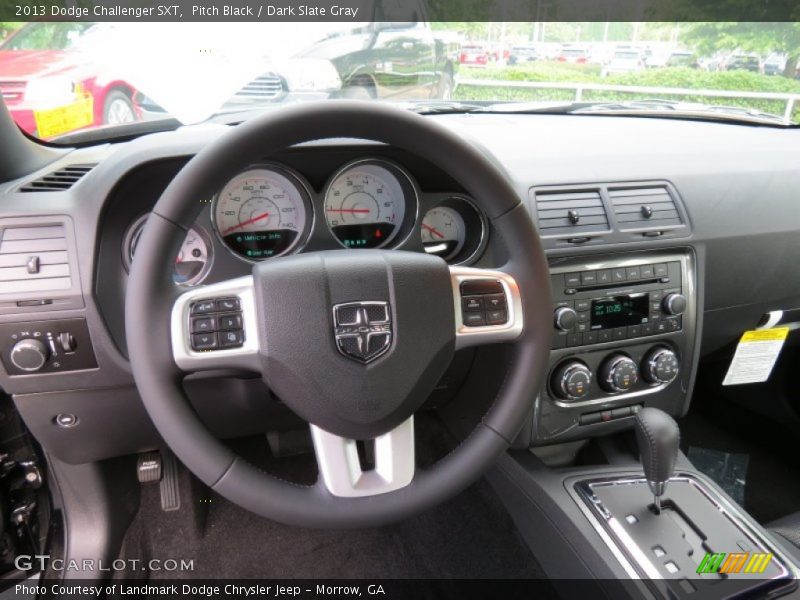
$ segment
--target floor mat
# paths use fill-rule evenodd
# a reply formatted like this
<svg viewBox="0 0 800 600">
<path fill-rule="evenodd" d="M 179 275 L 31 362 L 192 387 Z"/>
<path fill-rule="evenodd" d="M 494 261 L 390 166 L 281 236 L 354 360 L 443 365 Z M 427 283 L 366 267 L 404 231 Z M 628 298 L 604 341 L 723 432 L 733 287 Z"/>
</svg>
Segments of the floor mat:
<svg viewBox="0 0 800 600">
<path fill-rule="evenodd" d="M 150 572 L 150 578 L 426 578 L 543 578 L 543 573 L 492 488 L 484 481 L 475 484 L 450 501 L 423 514 L 395 525 L 380 528 L 356 530 L 314 530 L 287 526 L 253 515 L 208 490 L 181 468 L 182 510 L 166 513 L 161 510 L 158 486 L 143 486 L 140 509 L 126 537 L 122 557 L 146 561 L 152 558 L 194 559 L 194 572 Z M 239 453 L 274 474 L 310 482 L 316 478 L 316 463 L 311 455 L 277 459 L 271 457 L 263 438 L 251 438 L 236 447 Z M 418 419 L 418 462 L 423 466 L 449 449 L 452 440 L 430 420 Z M 123 576 L 142 577 L 140 573 L 118 573 Z"/>
</svg>

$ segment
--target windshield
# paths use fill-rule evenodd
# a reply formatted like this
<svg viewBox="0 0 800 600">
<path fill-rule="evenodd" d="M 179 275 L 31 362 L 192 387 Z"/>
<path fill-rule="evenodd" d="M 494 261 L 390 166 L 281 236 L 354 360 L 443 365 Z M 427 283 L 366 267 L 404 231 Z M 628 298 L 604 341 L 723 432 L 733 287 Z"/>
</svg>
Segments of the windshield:
<svg viewBox="0 0 800 600">
<path fill-rule="evenodd" d="M 17 124 L 30 135 L 57 142 L 61 136 L 94 130 L 94 140 L 158 124 L 195 124 L 209 121 L 232 122 L 294 102 L 348 98 L 391 102 L 423 112 L 505 106 L 543 109 L 556 103 L 596 103 L 633 110 L 659 112 L 656 116 L 673 117 L 687 111 L 694 117 L 733 121 L 769 117 L 773 125 L 800 123 L 800 80 L 797 67 L 800 54 L 800 26 L 796 23 L 581 23 L 425 22 L 416 11 L 411 21 L 333 22 L 151 23 L 62 22 L 0 23 L 0 92 Z M 381 18 L 394 17 L 389 10 L 374 13 Z"/>
</svg>

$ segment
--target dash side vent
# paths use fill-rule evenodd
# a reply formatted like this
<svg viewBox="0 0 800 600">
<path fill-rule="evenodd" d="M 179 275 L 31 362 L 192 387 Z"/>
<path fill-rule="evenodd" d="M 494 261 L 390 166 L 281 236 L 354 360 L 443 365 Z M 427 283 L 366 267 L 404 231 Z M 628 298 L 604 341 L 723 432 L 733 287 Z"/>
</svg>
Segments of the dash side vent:
<svg viewBox="0 0 800 600">
<path fill-rule="evenodd" d="M 621 231 L 631 231 L 658 228 L 662 229 L 678 227 L 684 224 L 674 199 L 667 188 L 663 186 L 654 187 L 633 187 L 617 188 L 609 187 L 608 194 L 615 217 Z"/>
<path fill-rule="evenodd" d="M 77 164 L 68 166 L 57 170 L 25 184 L 20 187 L 19 191 L 24 193 L 29 192 L 56 192 L 68 190 L 97 165 L 95 164 Z"/>
<path fill-rule="evenodd" d="M 580 236 L 609 231 L 609 224 L 604 205 L 599 189 L 577 189 L 571 190 L 537 191 L 535 195 L 535 203 L 538 224 L 542 235 L 546 237 L 565 237 Z"/>
<path fill-rule="evenodd" d="M 7 227 L 0 230 L 0 288 L 0 294 L 25 294 L 35 292 L 68 291 L 72 286 L 66 231 L 63 224 L 53 225 Z"/>
</svg>

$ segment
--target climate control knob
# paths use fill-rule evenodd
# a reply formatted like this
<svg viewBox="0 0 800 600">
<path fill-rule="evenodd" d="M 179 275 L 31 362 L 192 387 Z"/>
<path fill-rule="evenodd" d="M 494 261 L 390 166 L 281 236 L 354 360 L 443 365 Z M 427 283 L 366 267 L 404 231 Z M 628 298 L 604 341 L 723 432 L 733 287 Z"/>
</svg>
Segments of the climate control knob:
<svg viewBox="0 0 800 600">
<path fill-rule="evenodd" d="M 632 359 L 625 355 L 619 354 L 615 354 L 604 361 L 600 368 L 598 380 L 601 387 L 609 392 L 616 393 L 629 391 L 638 381 L 638 366 Z"/>
<path fill-rule="evenodd" d="M 679 372 L 680 366 L 677 355 L 671 349 L 659 346 L 649 351 L 645 357 L 642 364 L 642 374 L 644 379 L 650 384 L 657 385 L 668 383 L 674 380 L 677 376 Z"/>
<path fill-rule="evenodd" d="M 25 371 L 34 372 L 44 367 L 49 357 L 49 352 L 47 347 L 41 340 L 30 338 L 26 338 L 17 342 L 13 347 L 10 353 L 10 359 L 13 365 L 19 369 Z"/>
<path fill-rule="evenodd" d="M 560 366 L 554 373 L 552 379 L 552 386 L 556 395 L 563 400 L 579 400 L 587 395 L 592 379 L 592 372 L 586 365 L 578 361 L 568 361 Z"/>
<path fill-rule="evenodd" d="M 663 311 L 670 315 L 681 315 L 686 310 L 687 302 L 686 297 L 679 293 L 671 293 L 664 297 L 662 303 Z"/>
<path fill-rule="evenodd" d="M 554 314 L 554 323 L 556 328 L 562 331 L 569 331 L 573 329 L 577 322 L 577 314 L 574 309 L 567 307 L 559 307 Z"/>
</svg>

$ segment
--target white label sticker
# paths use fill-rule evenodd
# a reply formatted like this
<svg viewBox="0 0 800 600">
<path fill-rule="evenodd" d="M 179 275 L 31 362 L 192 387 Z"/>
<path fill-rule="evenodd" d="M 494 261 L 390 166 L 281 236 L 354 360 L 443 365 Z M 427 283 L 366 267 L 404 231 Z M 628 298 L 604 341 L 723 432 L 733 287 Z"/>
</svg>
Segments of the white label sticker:
<svg viewBox="0 0 800 600">
<path fill-rule="evenodd" d="M 768 379 L 789 332 L 789 327 L 749 331 L 744 333 L 738 345 L 732 361 L 722 385 L 734 385 L 763 382 Z"/>
</svg>

